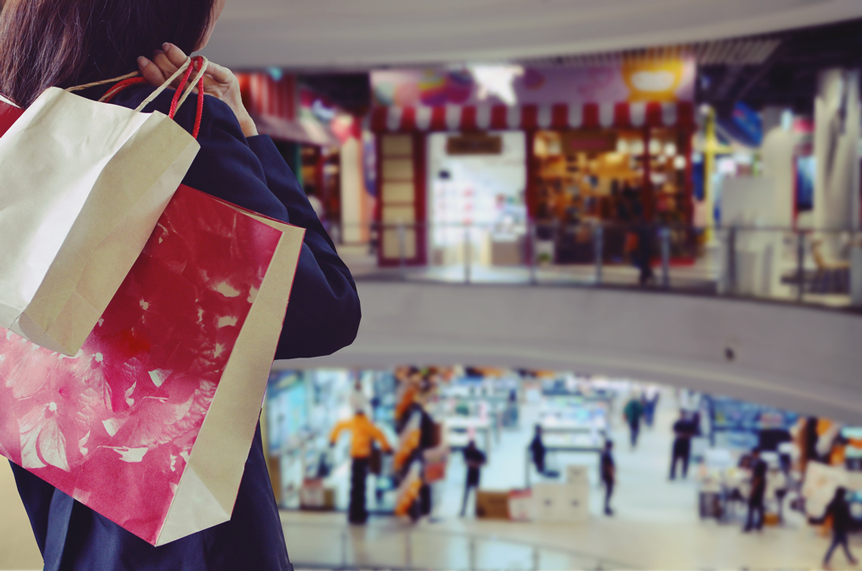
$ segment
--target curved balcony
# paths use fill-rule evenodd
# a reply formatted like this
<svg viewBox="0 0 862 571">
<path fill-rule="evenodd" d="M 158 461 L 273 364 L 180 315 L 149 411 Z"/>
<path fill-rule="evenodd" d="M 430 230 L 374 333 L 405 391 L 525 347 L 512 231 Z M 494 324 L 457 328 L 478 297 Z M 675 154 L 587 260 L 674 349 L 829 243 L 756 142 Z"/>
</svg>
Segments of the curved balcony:
<svg viewBox="0 0 862 571">
<path fill-rule="evenodd" d="M 663 231 L 656 231 L 658 259 L 656 284 L 638 287 L 638 270 L 622 265 L 608 265 L 601 254 L 589 264 L 529 264 L 500 267 L 476 264 L 468 255 L 459 272 L 451 265 L 410 266 L 407 262 L 383 269 L 366 250 L 346 247 L 341 250 L 356 276 L 363 306 L 363 322 L 355 344 L 329 357 L 278 364 L 287 367 L 370 367 L 406 363 L 437 364 L 457 363 L 522 368 L 569 370 L 626 377 L 669 384 L 755 401 L 834 419 L 858 422 L 862 414 L 862 352 L 858 348 L 862 333 L 862 320 L 851 303 L 851 262 L 820 273 L 842 275 L 843 291 L 836 293 L 811 293 L 808 283 L 818 270 L 813 240 L 850 245 L 848 257 L 858 256 L 860 249 L 846 235 L 772 230 L 738 229 L 717 232 L 718 246 L 685 266 L 675 266 L 670 254 L 672 244 L 661 245 Z M 770 256 L 775 259 L 768 274 L 761 270 Z M 769 290 L 742 289 L 739 284 L 750 283 Z M 785 284 L 787 276 L 801 278 Z M 715 258 L 731 261 L 722 266 Z"/>
</svg>

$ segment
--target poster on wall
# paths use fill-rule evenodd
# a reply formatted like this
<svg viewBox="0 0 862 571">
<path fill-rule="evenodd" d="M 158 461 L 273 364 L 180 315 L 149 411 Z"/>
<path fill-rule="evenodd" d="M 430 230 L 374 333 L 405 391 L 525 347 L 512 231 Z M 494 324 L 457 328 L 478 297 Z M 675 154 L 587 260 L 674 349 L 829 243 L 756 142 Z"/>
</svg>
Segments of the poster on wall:
<svg viewBox="0 0 862 571">
<path fill-rule="evenodd" d="M 413 69 L 372 71 L 371 76 L 373 103 L 378 106 L 416 107 L 433 107 L 451 105 L 481 105 L 578 104 L 608 102 L 690 102 L 694 100 L 695 63 L 693 59 L 668 59 L 662 60 L 630 59 L 615 67 L 562 68 L 527 67 L 508 65 L 484 66 L 471 66 L 454 69 Z"/>
<path fill-rule="evenodd" d="M 270 376 L 267 391 L 267 425 L 268 445 L 270 453 L 274 455 L 280 455 L 283 450 L 295 448 L 299 445 L 303 431 L 308 429 L 308 406 L 306 388 L 301 372 L 293 371 L 274 371 Z"/>
</svg>

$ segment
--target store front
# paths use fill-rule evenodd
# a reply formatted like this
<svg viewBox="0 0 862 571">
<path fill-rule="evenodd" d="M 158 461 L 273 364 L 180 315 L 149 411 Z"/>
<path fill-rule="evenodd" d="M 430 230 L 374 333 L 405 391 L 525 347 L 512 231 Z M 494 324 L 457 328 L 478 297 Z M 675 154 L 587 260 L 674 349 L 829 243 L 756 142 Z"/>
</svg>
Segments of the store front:
<svg viewBox="0 0 862 571">
<path fill-rule="evenodd" d="M 497 131 L 468 135 L 440 133 L 433 133 L 428 136 L 428 201 L 430 265 L 445 265 L 469 263 L 473 266 L 501 266 L 522 264 L 524 259 L 526 228 L 525 190 L 526 186 L 525 135 L 522 131 Z"/>
<path fill-rule="evenodd" d="M 269 73 L 239 73 L 238 78 L 244 103 L 255 122 L 260 133 L 271 136 L 277 147 L 296 176 L 325 227 L 337 242 L 367 242 L 370 204 L 374 200 L 367 192 L 363 174 L 363 138 L 361 120 L 343 111 L 325 97 L 303 86 L 299 78 L 293 74 Z"/>
<path fill-rule="evenodd" d="M 636 222 L 684 226 L 691 223 L 693 213 L 691 143 L 695 129 L 693 100 L 695 67 L 693 61 L 645 59 L 627 62 L 615 68 L 523 68 L 515 66 L 475 67 L 466 70 L 384 71 L 371 73 L 374 102 L 370 124 L 378 143 L 378 174 L 381 190 L 376 221 L 384 226 L 379 257 L 381 266 L 399 263 L 426 264 L 436 245 L 427 237 L 436 202 L 430 183 L 437 175 L 430 166 L 429 144 L 434 133 L 448 133 L 450 138 L 471 136 L 479 139 L 496 136 L 497 132 L 517 131 L 523 135 L 526 178 L 523 201 L 528 222 L 549 226 L 573 224 L 632 224 Z M 558 263 L 579 261 L 576 254 L 555 256 Z M 683 231 L 673 239 L 683 243 L 688 237 Z"/>
</svg>

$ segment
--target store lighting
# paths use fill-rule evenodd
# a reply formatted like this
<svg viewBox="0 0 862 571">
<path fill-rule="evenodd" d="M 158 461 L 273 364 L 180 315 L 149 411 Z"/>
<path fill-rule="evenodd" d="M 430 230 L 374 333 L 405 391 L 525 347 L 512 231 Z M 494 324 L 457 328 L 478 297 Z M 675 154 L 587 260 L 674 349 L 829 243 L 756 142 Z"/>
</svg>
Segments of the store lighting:
<svg viewBox="0 0 862 571">
<path fill-rule="evenodd" d="M 630 147 L 631 154 L 636 155 L 644 155 L 644 143 L 640 139 L 633 141 Z"/>
<path fill-rule="evenodd" d="M 670 142 L 665 145 L 664 150 L 664 154 L 668 157 L 672 157 L 677 155 L 677 148 L 674 142 Z"/>
<path fill-rule="evenodd" d="M 654 139 L 649 142 L 649 151 L 650 155 L 657 155 L 661 153 L 661 143 L 657 140 Z"/>
<path fill-rule="evenodd" d="M 617 142 L 616 148 L 616 152 L 620 154 L 629 154 L 630 150 L 628 142 L 624 139 L 620 138 Z"/>
<path fill-rule="evenodd" d="M 676 170 L 681 170 L 685 169 L 687 163 L 685 157 L 681 155 L 677 155 L 674 159 L 674 166 Z"/>
<path fill-rule="evenodd" d="M 524 68 L 520 66 L 472 66 L 470 69 L 479 88 L 478 93 L 478 98 L 483 101 L 490 97 L 495 96 L 508 106 L 513 106 L 517 103 L 517 99 L 514 88 L 514 80 L 524 74 Z"/>
</svg>

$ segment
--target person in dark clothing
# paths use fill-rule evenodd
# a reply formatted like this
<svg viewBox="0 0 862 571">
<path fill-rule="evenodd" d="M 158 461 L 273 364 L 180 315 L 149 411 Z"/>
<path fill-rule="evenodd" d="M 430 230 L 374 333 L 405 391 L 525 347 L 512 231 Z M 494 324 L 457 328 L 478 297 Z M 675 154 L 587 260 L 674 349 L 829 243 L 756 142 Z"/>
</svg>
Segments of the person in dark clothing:
<svg viewBox="0 0 862 571">
<path fill-rule="evenodd" d="M 610 502 L 614 488 L 616 476 L 615 464 L 612 453 L 613 443 L 611 440 L 607 440 L 600 459 L 600 471 L 601 479 L 605 487 L 605 494 L 604 511 L 607 516 L 613 515 L 613 511 L 610 506 Z"/>
<path fill-rule="evenodd" d="M 831 516 L 832 522 L 832 530 L 833 536 L 832 541 L 824 557 L 823 564 L 824 569 L 831 569 L 830 562 L 831 557 L 835 549 L 840 545 L 843 549 L 848 561 L 852 565 L 856 565 L 857 561 L 852 555 L 849 549 L 848 540 L 848 534 L 853 520 L 846 497 L 847 492 L 845 488 L 839 486 L 836 490 L 833 499 L 827 507 L 823 516 L 820 521 L 824 521 Z"/>
<path fill-rule="evenodd" d="M 660 398 L 660 394 L 656 388 L 652 387 L 645 392 L 643 399 L 644 413 L 644 421 L 648 427 L 652 428 L 654 423 L 655 413 Z"/>
<path fill-rule="evenodd" d="M 481 467 L 486 463 L 486 455 L 476 446 L 475 442 L 472 438 L 463 452 L 464 459 L 467 466 L 467 474 L 464 495 L 460 514 L 462 517 L 465 515 L 468 498 L 471 489 L 479 487 Z"/>
<path fill-rule="evenodd" d="M 635 227 L 635 233 L 637 237 L 637 246 L 632 258 L 633 263 L 640 270 L 639 279 L 639 285 L 644 286 L 654 280 L 654 274 L 652 268 L 653 244 L 653 228 L 642 219 Z"/>
<path fill-rule="evenodd" d="M 233 204 L 307 229 L 275 358 L 305 358 L 331 354 L 354 340 L 361 316 L 355 283 L 309 203 L 304 192 L 270 137 L 258 135 L 251 117 L 242 106 L 238 81 L 228 69 L 214 66 L 205 75 L 198 153 L 182 183 Z M 0 92 L 26 108 L 46 86 L 70 87 L 134 72 L 137 56 L 152 56 L 141 71 L 148 82 L 160 84 L 178 59 L 184 62 L 186 53 L 203 47 L 218 17 L 223 0 L 167 3 L 114 0 L 100 2 L 96 17 L 91 3 L 71 0 L 61 3 L 7 2 L 1 15 L 4 32 L 0 38 Z M 17 486 L 47 570 L 112 569 L 159 571 L 259 569 L 291 571 L 258 424 L 249 451 L 230 521 L 156 548 L 28 472 L 13 465 Z M 151 83 L 130 85 L 110 102 L 133 110 L 155 90 Z M 174 120 L 190 132 L 198 114 L 192 101 L 181 107 Z M 169 90 L 158 96 L 145 110 L 168 113 L 174 93 Z M 111 87 L 107 85 L 79 92 L 85 97 L 97 100 Z M 138 53 L 163 46 L 157 54 Z"/>
<path fill-rule="evenodd" d="M 536 425 L 534 437 L 530 444 L 530 448 L 534 464 L 538 473 L 543 475 L 545 472 L 545 455 L 546 451 L 542 439 L 542 429 L 540 425 Z"/>
<path fill-rule="evenodd" d="M 751 488 L 748 504 L 748 511 L 746 524 L 743 531 L 748 532 L 753 529 L 762 530 L 764 515 L 764 502 L 766 490 L 766 482 L 767 466 L 765 461 L 760 458 L 760 453 L 759 449 L 753 449 L 751 456 L 751 469 L 752 473 Z M 754 522 L 754 514 L 757 513 L 757 523 Z"/>
<path fill-rule="evenodd" d="M 628 402 L 625 407 L 623 413 L 630 430 L 630 439 L 632 448 L 636 447 L 640 429 L 640 424 L 643 414 L 644 409 L 641 399 L 634 395 Z"/>
<path fill-rule="evenodd" d="M 693 423 L 685 411 L 681 411 L 679 419 L 674 423 L 673 428 L 675 438 L 673 443 L 671 467 L 670 470 L 670 480 L 676 479 L 676 469 L 678 460 L 682 462 L 682 477 L 686 479 L 690 459 L 691 447 L 691 439 L 696 433 Z"/>
</svg>

